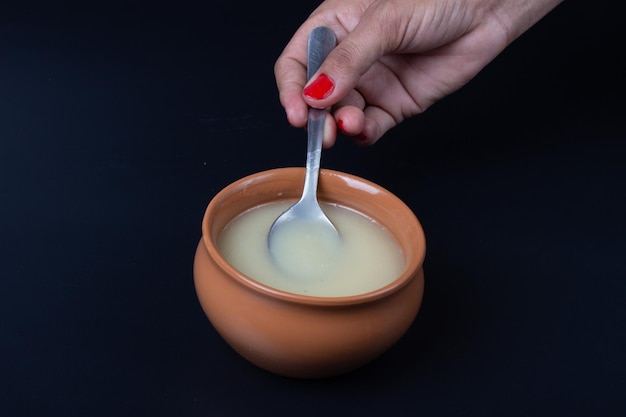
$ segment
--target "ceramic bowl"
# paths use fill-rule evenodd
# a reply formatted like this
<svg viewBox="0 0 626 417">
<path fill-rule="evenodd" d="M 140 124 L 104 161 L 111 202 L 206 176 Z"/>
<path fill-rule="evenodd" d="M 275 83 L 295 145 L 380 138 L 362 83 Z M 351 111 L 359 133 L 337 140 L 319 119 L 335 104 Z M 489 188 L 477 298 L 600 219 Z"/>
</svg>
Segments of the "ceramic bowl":
<svg viewBox="0 0 626 417">
<path fill-rule="evenodd" d="M 227 343 L 242 356 L 257 366 L 280 375 L 299 378 L 324 378 L 346 373 L 370 362 L 396 343 L 411 325 L 420 307 L 424 289 L 423 264 L 425 253 L 425 238 L 421 225 L 411 210 L 396 196 L 374 183 L 349 174 L 321 169 L 318 190 L 318 200 L 349 207 L 375 220 L 395 236 L 405 254 L 405 266 L 401 275 L 388 285 L 364 294 L 339 297 L 322 297 L 294 294 L 264 285 L 239 272 L 220 255 L 216 245 L 220 233 L 229 222 L 242 212 L 266 203 L 298 198 L 303 187 L 304 168 L 280 168 L 251 175 L 231 184 L 219 192 L 209 203 L 202 221 L 202 236 L 194 258 L 194 282 L 199 301 L 210 322 Z"/>
</svg>

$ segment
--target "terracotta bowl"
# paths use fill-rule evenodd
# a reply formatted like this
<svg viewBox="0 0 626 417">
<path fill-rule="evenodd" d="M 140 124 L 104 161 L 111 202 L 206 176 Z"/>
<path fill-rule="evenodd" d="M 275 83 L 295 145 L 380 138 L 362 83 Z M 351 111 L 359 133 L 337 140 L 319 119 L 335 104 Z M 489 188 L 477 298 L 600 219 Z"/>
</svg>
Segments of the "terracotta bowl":
<svg viewBox="0 0 626 417">
<path fill-rule="evenodd" d="M 197 248 L 194 263 L 194 281 L 199 302 L 211 323 L 228 344 L 242 356 L 263 369 L 285 376 L 301 378 L 320 378 L 338 375 L 355 369 L 378 357 L 400 339 L 412 323 L 419 309 L 423 295 L 424 281 L 422 266 L 425 254 L 425 237 L 421 226 L 414 214 L 400 199 L 376 184 L 349 174 L 323 169 L 320 174 L 318 196 L 320 200 L 349 207 L 377 221 L 394 235 L 404 251 L 405 265 L 403 273 L 393 282 L 379 289 L 360 295 L 340 297 L 321 297 L 293 294 L 264 285 L 239 272 L 220 255 L 215 243 L 221 231 L 237 215 L 249 209 L 266 203 L 298 198 L 301 192 L 304 175 L 304 168 L 282 168 L 254 174 L 232 183 L 217 194 L 209 204 L 202 222 L 202 237 Z"/>
</svg>

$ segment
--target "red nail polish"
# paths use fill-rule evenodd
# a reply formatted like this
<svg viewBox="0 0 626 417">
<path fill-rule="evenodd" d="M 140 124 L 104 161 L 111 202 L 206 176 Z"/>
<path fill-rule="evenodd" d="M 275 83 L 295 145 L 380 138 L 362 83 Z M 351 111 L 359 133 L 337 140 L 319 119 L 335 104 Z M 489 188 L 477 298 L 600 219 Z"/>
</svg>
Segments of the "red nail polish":
<svg viewBox="0 0 626 417">
<path fill-rule="evenodd" d="M 314 81 L 308 86 L 303 90 L 303 94 L 313 99 L 318 100 L 325 98 L 332 93 L 334 87 L 334 83 L 328 76 L 324 74 L 320 74 L 315 81 Z"/>
<path fill-rule="evenodd" d="M 357 135 L 358 140 L 361 141 L 365 141 L 367 140 L 367 136 L 363 133 L 361 133 Z"/>
<path fill-rule="evenodd" d="M 344 126 L 344 122 L 342 120 L 338 120 L 337 123 L 337 125 L 339 129 L 342 133 L 347 134 L 347 133 Z"/>
</svg>

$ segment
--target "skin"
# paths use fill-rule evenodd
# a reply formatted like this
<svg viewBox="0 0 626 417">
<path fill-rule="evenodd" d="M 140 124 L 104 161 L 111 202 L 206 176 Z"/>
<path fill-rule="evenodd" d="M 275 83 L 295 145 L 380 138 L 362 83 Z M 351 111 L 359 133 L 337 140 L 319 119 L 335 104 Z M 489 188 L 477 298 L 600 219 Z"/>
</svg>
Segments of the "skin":
<svg viewBox="0 0 626 417">
<path fill-rule="evenodd" d="M 372 145 L 390 129 L 402 121 L 423 112 L 436 101 L 461 88 L 513 41 L 559 4 L 562 0 L 326 0 L 316 9 L 295 33 L 276 62 L 274 69 L 280 100 L 290 124 L 295 127 L 306 127 L 308 106 L 328 109 L 324 135 L 324 147 L 331 147 L 335 142 L 339 125 L 341 133 L 354 137 L 359 145 Z M 306 55 L 308 34 L 316 26 L 327 26 L 336 34 L 338 43 L 308 84 L 306 81 Z M 314 81 L 322 73 L 332 80 L 334 87 L 329 95 L 320 100 L 304 95 L 302 90 Z"/>
</svg>

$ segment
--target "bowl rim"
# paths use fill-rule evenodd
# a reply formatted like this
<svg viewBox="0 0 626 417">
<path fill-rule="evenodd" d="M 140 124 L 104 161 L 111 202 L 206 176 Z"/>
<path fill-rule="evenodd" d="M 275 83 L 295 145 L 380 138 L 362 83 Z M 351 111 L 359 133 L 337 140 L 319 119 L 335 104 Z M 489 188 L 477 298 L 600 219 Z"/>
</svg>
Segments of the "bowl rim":
<svg viewBox="0 0 626 417">
<path fill-rule="evenodd" d="M 285 291 L 262 283 L 241 272 L 225 260 L 211 238 L 209 215 L 215 211 L 220 199 L 227 195 L 233 190 L 251 181 L 267 178 L 281 174 L 304 174 L 304 167 L 285 167 L 271 169 L 251 174 L 234 181 L 216 193 L 207 206 L 202 219 L 202 236 L 201 241 L 217 266 L 236 282 L 256 292 L 275 299 L 298 304 L 339 307 L 373 302 L 389 296 L 397 292 L 410 283 L 411 279 L 422 268 L 425 256 L 426 247 L 424 231 L 421 224 L 411 209 L 400 198 L 380 185 L 361 177 L 344 172 L 324 168 L 320 170 L 320 178 L 336 176 L 344 179 L 348 179 L 351 184 L 358 183 L 386 194 L 397 202 L 406 212 L 408 221 L 413 223 L 412 227 L 416 229 L 417 237 L 421 244 L 419 248 L 419 255 L 413 257 L 412 262 L 407 263 L 403 271 L 396 279 L 384 286 L 368 292 L 352 295 L 332 297 L 308 295 Z"/>
</svg>

